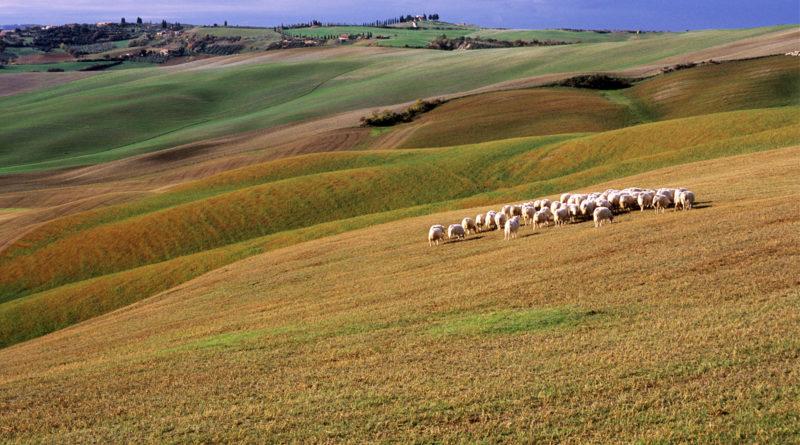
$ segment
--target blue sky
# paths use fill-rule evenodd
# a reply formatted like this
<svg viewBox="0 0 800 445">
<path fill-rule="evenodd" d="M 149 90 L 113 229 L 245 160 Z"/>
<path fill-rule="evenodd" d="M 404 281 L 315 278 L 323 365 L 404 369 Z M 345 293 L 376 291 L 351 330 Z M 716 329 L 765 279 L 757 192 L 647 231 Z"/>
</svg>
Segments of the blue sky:
<svg viewBox="0 0 800 445">
<path fill-rule="evenodd" d="M 90 22 L 140 16 L 146 20 L 159 21 L 163 18 L 186 23 L 205 24 L 227 20 L 232 24 L 247 25 L 270 25 L 311 20 L 358 22 L 391 17 L 404 13 L 438 12 L 446 21 L 474 23 L 485 26 L 533 28 L 557 28 L 561 27 L 672 30 L 747 27 L 794 23 L 800 23 L 800 0 L 676 0 L 668 1 L 646 0 L 454 0 L 410 0 L 386 2 L 375 0 L 301 0 L 281 1 L 247 0 L 0 0 L 0 24 Z"/>
</svg>

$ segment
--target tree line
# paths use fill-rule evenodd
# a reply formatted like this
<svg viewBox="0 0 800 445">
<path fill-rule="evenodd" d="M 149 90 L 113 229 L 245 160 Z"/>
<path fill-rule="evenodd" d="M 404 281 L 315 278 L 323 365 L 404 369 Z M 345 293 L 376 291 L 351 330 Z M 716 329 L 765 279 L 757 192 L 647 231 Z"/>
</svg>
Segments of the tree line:
<svg viewBox="0 0 800 445">
<path fill-rule="evenodd" d="M 290 24 L 283 24 L 273 28 L 277 33 L 281 29 L 291 29 L 315 27 L 330 27 L 355 26 L 370 27 L 387 28 L 397 24 L 404 23 L 413 22 L 417 20 L 417 16 L 407 15 L 381 20 L 376 20 L 372 22 L 355 23 L 339 22 L 322 22 L 318 20 L 312 20 L 308 22 L 302 22 Z M 437 13 L 432 14 L 422 14 L 420 17 L 422 21 L 439 21 L 441 16 Z"/>
</svg>

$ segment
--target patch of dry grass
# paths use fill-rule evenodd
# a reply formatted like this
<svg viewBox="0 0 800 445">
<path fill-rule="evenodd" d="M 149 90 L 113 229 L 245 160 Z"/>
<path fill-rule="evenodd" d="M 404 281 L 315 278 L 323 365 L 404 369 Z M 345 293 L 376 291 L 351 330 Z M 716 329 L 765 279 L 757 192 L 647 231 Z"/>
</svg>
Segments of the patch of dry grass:
<svg viewBox="0 0 800 445">
<path fill-rule="evenodd" d="M 800 343 L 792 334 L 800 320 L 800 281 L 787 271 L 800 269 L 800 218 L 794 205 L 800 197 L 800 146 L 678 166 L 591 187 L 682 185 L 696 190 L 700 203 L 694 211 L 622 215 L 615 224 L 597 230 L 585 224 L 522 233 L 519 239 L 505 243 L 499 233 L 482 234 L 469 240 L 429 249 L 424 237 L 430 223 L 454 221 L 486 207 L 408 219 L 292 246 L 238 262 L 132 306 L 62 331 L 0 351 L 0 440 L 35 442 L 95 441 L 194 442 L 246 441 L 267 442 L 461 441 L 783 443 L 799 436 L 800 377 L 796 365 Z M 456 326 L 444 335 L 435 329 Z M 564 316 L 571 322 L 546 322 Z"/>
</svg>

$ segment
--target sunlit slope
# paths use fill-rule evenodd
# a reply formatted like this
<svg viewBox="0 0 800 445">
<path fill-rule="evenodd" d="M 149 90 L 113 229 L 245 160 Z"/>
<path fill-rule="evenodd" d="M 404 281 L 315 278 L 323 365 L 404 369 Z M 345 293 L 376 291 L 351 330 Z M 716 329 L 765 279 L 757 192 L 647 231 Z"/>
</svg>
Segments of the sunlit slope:
<svg viewBox="0 0 800 445">
<path fill-rule="evenodd" d="M 627 106 L 607 100 L 601 93 L 589 90 L 536 88 L 530 89 L 485 93 L 454 100 L 437 108 L 411 123 L 398 126 L 391 137 L 401 138 L 400 142 L 392 145 L 408 148 L 437 147 L 480 142 L 516 137 L 579 132 L 599 132 L 618 128 L 634 123 L 636 119 Z"/>
<path fill-rule="evenodd" d="M 733 110 L 795 105 L 800 103 L 800 57 L 779 56 L 707 65 L 671 73 L 642 82 L 624 93 L 644 106 L 648 113 L 656 119 L 667 119 Z"/>
<path fill-rule="evenodd" d="M 611 91 L 565 88 L 536 88 L 484 93 L 453 100 L 424 115 L 413 122 L 397 126 L 383 141 L 386 146 L 409 147 L 429 147 L 478 142 L 513 137 L 578 132 L 595 132 L 608 130 L 638 123 L 745 109 L 773 107 L 800 104 L 800 58 L 781 56 L 706 65 L 648 78 L 627 89 Z"/>
<path fill-rule="evenodd" d="M 62 218 L 31 232 L 4 251 L 0 260 L 0 294 L 5 302 L 0 308 L 7 335 L 20 340 L 25 329 L 15 329 L 25 308 L 25 326 L 39 322 L 53 329 L 52 316 L 69 309 L 59 308 L 59 287 L 76 282 L 78 287 L 63 287 L 75 299 L 102 299 L 109 286 L 97 281 L 83 281 L 120 273 L 127 275 L 106 277 L 116 283 L 145 280 L 142 274 L 160 277 L 147 289 L 159 289 L 159 282 L 173 283 L 181 279 L 166 276 L 191 276 L 259 251 L 406 216 L 429 213 L 433 209 L 459 208 L 503 199 L 518 200 L 662 167 L 704 159 L 769 149 L 800 143 L 800 107 L 781 108 L 727 113 L 642 125 L 584 137 L 573 135 L 515 139 L 439 149 L 350 153 L 325 153 L 267 163 L 232 171 L 175 189 L 160 196 Z M 130 290 L 119 284 L 113 287 L 116 301 L 130 302 L 147 294 L 128 295 Z M 109 309 L 105 303 L 95 312 L 89 304 L 77 319 L 89 318 Z"/>
<path fill-rule="evenodd" d="M 792 335 L 800 318 L 796 276 L 780 272 L 799 268 L 800 218 L 795 204 L 800 198 L 800 149 L 795 147 L 679 166 L 584 188 L 686 186 L 696 191 L 700 202 L 694 211 L 660 214 L 635 212 L 598 231 L 586 224 L 524 232 L 517 240 L 505 243 L 497 232 L 430 249 L 424 239 L 429 224 L 452 222 L 486 207 L 401 220 L 268 253 L 232 265 L 146 301 L 46 337 L 0 350 L 0 440 L 14 442 L 113 442 L 122 436 L 137 442 L 334 442 L 338 441 L 471 442 L 501 438 L 513 442 L 608 442 L 787 443 L 799 435 L 796 405 L 800 379 L 795 367 L 798 338 Z"/>
<path fill-rule="evenodd" d="M 0 138 L 7 142 L 0 148 L 0 173 L 91 164 L 208 138 L 330 115 L 349 110 L 402 103 L 417 98 L 464 91 L 518 78 L 565 72 L 625 69 L 656 62 L 661 59 L 787 28 L 773 27 L 730 31 L 709 31 L 672 34 L 641 40 L 560 46 L 460 52 L 351 48 L 297 50 L 286 54 L 273 54 L 262 60 L 255 56 L 250 64 L 239 55 L 229 59 L 238 61 L 227 65 L 221 62 L 198 63 L 195 68 L 145 69 L 122 73 L 108 73 L 42 91 L 1 98 L 0 107 L 7 112 L 0 124 Z"/>
</svg>

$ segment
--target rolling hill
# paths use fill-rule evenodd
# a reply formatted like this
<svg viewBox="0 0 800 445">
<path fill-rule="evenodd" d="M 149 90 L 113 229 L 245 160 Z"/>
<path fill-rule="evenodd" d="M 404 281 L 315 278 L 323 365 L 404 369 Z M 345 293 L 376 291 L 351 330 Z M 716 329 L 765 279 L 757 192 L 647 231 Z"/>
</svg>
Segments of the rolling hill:
<svg viewBox="0 0 800 445">
<path fill-rule="evenodd" d="M 231 265 L 122 310 L 33 341 L 0 350 L 0 436 L 6 441 L 111 441 L 122 436 L 138 441 L 337 441 L 356 436 L 370 441 L 419 440 L 474 441 L 501 437 L 509 441 L 612 441 L 625 437 L 640 441 L 785 442 L 798 435 L 795 406 L 800 382 L 794 364 L 799 343 L 790 333 L 800 316 L 796 277 L 774 271 L 797 269 L 800 221 L 792 204 L 800 198 L 800 149 L 793 147 L 671 167 L 588 187 L 591 191 L 608 187 L 682 185 L 696 190 L 701 204 L 694 211 L 624 215 L 614 224 L 597 231 L 586 224 L 524 232 L 517 241 L 504 242 L 496 232 L 430 249 L 423 240 L 427 226 L 485 210 L 485 206 L 400 220 L 277 250 Z"/>
<path fill-rule="evenodd" d="M 800 318 L 800 282 L 789 272 L 800 268 L 800 180 L 800 58 L 784 55 L 800 38 L 797 26 L 645 34 L 547 30 L 499 30 L 431 23 L 427 29 L 389 28 L 392 39 L 262 52 L 256 46 L 281 37 L 273 29 L 194 28 L 193 33 L 246 39 L 250 52 L 175 65 L 79 76 L 67 73 L 64 83 L 36 75 L 0 99 L 0 242 L 0 442 L 274 442 L 500 442 L 785 443 L 799 436 L 797 339 L 790 334 Z M 499 206 L 567 192 L 629 187 L 690 187 L 699 196 L 695 209 L 684 212 L 621 212 L 612 224 L 596 229 L 589 222 L 522 231 L 517 239 L 503 242 L 502 232 L 485 232 L 430 248 L 425 237 L 432 223 L 449 224 Z M 557 46 L 448 51 L 408 49 L 441 32 L 501 39 L 571 39 L 579 43 Z M 443 98 L 443 104 L 407 122 L 387 127 L 361 126 L 361 118 L 382 110 L 402 111 L 418 98 Z M 631 86 L 610 90 L 563 86 L 585 73 L 624 78 Z M 314 27 L 290 32 L 357 32 L 357 28 Z"/>
<path fill-rule="evenodd" d="M 707 31 L 665 35 L 643 40 L 485 51 L 450 52 L 444 51 L 411 51 L 383 48 L 330 48 L 288 51 L 228 57 L 230 63 L 201 61 L 169 69 L 141 69 L 107 73 L 45 90 L 0 98 L 0 107 L 10 112 L 0 124 L 0 137 L 9 142 L 0 148 L 0 174 L 51 169 L 93 164 L 215 137 L 268 128 L 365 108 L 394 105 L 422 97 L 451 94 L 530 77 L 575 72 L 637 69 L 638 73 L 658 70 L 658 62 L 683 55 L 692 60 L 691 53 L 744 39 L 774 34 L 783 45 L 792 46 L 790 27 L 776 27 L 729 31 Z M 75 125 L 75 121 L 96 123 L 91 126 Z M 114 125 L 123 115 L 126 125 Z"/>
<path fill-rule="evenodd" d="M 571 135 L 514 139 L 440 149 L 317 154 L 259 164 L 213 176 L 149 198 L 64 217 L 41 226 L 16 241 L 0 255 L 1 319 L 5 320 L 0 342 L 8 344 L 112 310 L 114 305 L 86 305 L 84 310 L 75 314 L 76 304 L 62 306 L 57 303 L 67 295 L 89 301 L 102 300 L 110 288 L 106 283 L 116 283 L 115 299 L 122 304 L 147 296 L 141 285 L 121 287 L 120 282 L 146 282 L 141 273 L 156 274 L 146 288 L 153 292 L 213 267 L 277 246 L 329 234 L 331 225 L 341 225 L 334 232 L 381 222 L 403 215 L 424 214 L 434 208 L 453 208 L 488 202 L 501 196 L 516 200 L 538 195 L 673 164 L 800 144 L 800 106 L 714 114 L 642 125 L 587 136 Z M 310 231 L 309 235 L 293 233 L 302 227 Z M 74 313 L 65 319 L 63 311 Z"/>
</svg>

